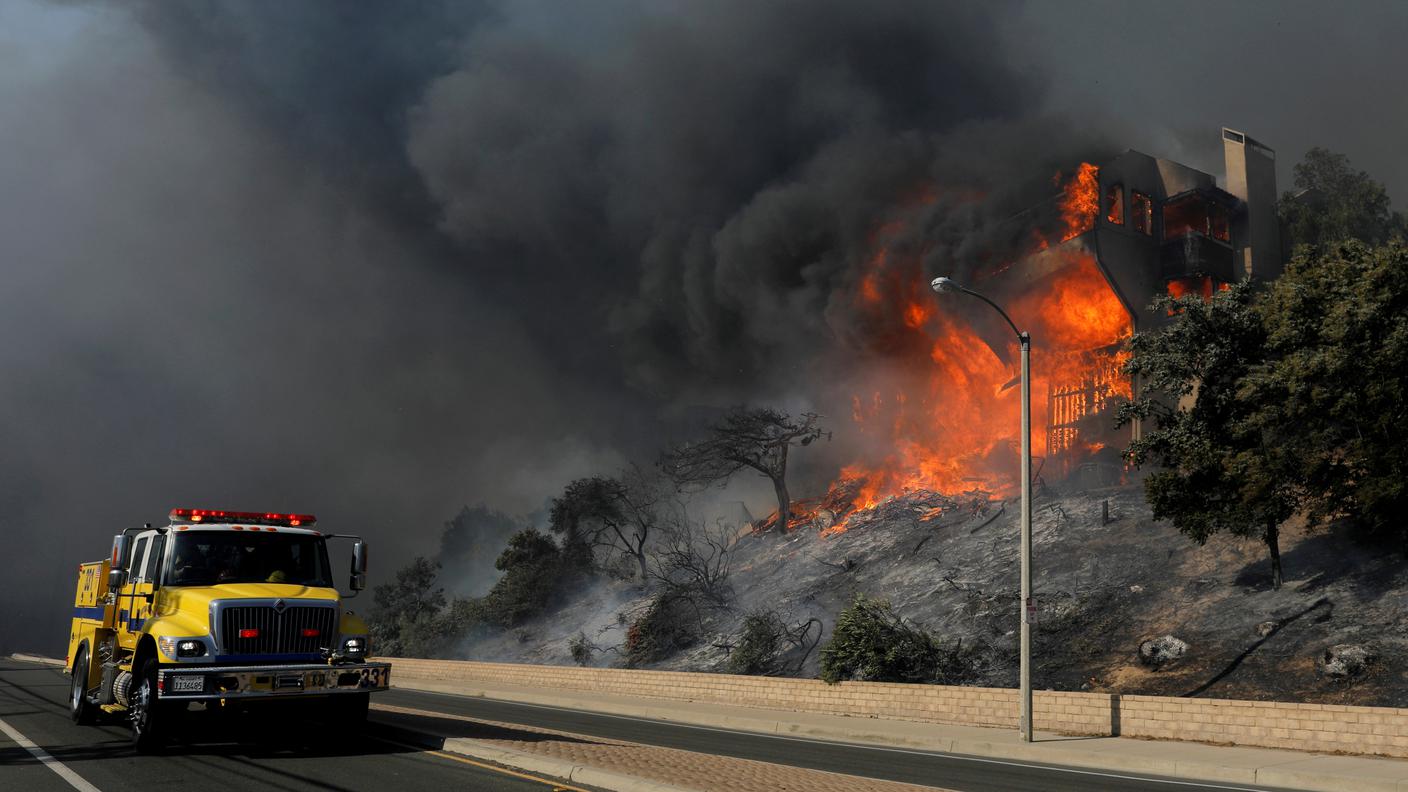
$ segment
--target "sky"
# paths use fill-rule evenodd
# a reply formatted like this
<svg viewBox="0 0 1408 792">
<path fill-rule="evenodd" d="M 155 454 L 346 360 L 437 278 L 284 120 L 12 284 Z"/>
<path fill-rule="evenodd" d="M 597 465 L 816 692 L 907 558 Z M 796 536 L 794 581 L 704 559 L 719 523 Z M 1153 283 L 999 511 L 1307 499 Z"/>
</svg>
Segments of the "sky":
<svg viewBox="0 0 1408 792">
<path fill-rule="evenodd" d="M 14 548 L 0 563 L 20 606 L 1 617 L 0 650 L 59 651 L 77 563 L 105 556 L 112 534 L 181 506 L 315 512 L 331 530 L 363 533 L 374 544 L 373 584 L 416 555 L 435 553 L 443 524 L 468 504 L 526 516 L 573 478 L 643 463 L 723 406 L 743 401 L 834 413 L 853 371 L 882 351 L 885 334 L 849 309 L 867 239 L 917 189 L 937 186 L 938 201 L 913 218 L 909 242 L 930 268 L 971 263 L 1003 243 L 1000 221 L 1044 194 L 1054 171 L 1131 147 L 1220 173 L 1219 126 L 1239 128 L 1275 149 L 1283 189 L 1304 150 L 1319 144 L 1345 154 L 1399 196 L 1408 195 L 1408 165 L 1397 148 L 1408 135 L 1408 105 L 1392 97 L 1405 68 L 1408 6 L 1354 1 L 1330 13 L 1310 3 L 876 3 L 614 2 L 106 3 L 12 1 L 0 6 L 0 530 Z M 824 481 L 844 459 L 821 451 L 797 462 L 801 481 Z M 747 481 L 731 494 L 765 510 L 769 488 Z"/>
</svg>

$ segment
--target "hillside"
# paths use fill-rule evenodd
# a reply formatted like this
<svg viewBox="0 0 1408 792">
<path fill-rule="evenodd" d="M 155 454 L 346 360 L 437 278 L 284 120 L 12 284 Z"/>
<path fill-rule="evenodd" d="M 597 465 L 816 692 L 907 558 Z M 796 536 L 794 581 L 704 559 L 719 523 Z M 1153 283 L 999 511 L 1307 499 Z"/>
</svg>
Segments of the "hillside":
<svg viewBox="0 0 1408 792">
<path fill-rule="evenodd" d="M 1034 685 L 1039 688 L 1176 695 L 1398 705 L 1408 692 L 1399 655 L 1408 643 L 1407 572 L 1402 560 L 1325 532 L 1308 533 L 1290 525 L 1282 539 L 1286 584 L 1273 591 L 1262 545 L 1217 537 L 1203 548 L 1151 517 L 1138 485 L 1098 490 L 1039 494 L 1034 507 L 1034 584 L 1040 611 L 1034 647 Z M 654 665 L 662 668 L 722 672 L 745 613 L 771 607 L 793 622 L 819 618 L 827 638 L 837 615 L 856 592 L 889 599 L 899 613 L 977 652 L 977 685 L 1016 686 L 1018 504 L 920 493 L 888 501 L 851 521 L 848 531 L 826 535 L 814 528 L 739 537 L 731 555 L 733 607 L 706 617 L 704 637 Z M 626 630 L 649 601 L 639 585 L 609 582 L 586 591 L 573 603 L 514 631 L 463 647 L 461 657 L 535 663 L 571 664 L 570 642 L 581 632 L 594 646 L 593 665 L 619 665 Z M 1344 644 L 1365 644 L 1377 657 L 1363 673 L 1345 679 L 1327 675 L 1319 662 L 1328 648 Z M 1156 669 L 1139 662 L 1140 642 L 1170 634 L 1188 644 L 1186 655 Z M 819 659 L 813 651 L 801 671 L 814 676 Z M 1101 520 L 1108 501 L 1110 521 Z"/>
</svg>

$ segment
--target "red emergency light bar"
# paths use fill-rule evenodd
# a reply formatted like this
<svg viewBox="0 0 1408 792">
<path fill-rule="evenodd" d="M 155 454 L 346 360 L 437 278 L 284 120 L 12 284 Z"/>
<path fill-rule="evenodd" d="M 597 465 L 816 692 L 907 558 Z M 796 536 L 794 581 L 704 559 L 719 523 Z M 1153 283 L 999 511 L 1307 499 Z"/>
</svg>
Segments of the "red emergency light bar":
<svg viewBox="0 0 1408 792">
<path fill-rule="evenodd" d="M 235 522 L 296 527 L 313 525 L 316 521 L 316 516 L 308 514 L 263 513 L 200 509 L 176 508 L 171 511 L 169 517 L 172 522 L 188 522 L 192 523 L 215 522 L 228 523 Z"/>
</svg>

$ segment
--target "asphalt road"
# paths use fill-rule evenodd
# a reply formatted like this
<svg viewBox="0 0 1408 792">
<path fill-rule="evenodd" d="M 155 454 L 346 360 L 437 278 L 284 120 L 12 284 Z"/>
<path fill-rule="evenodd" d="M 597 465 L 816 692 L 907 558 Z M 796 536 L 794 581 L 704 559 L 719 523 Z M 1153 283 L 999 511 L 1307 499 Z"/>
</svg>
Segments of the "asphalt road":
<svg viewBox="0 0 1408 792">
<path fill-rule="evenodd" d="M 83 791 L 151 790 L 154 781 L 169 789 L 191 784 L 202 790 L 390 790 L 394 792 L 458 789 L 543 791 L 552 785 L 479 767 L 445 755 L 379 739 L 377 725 L 412 729 L 427 722 L 416 716 L 373 711 L 373 727 L 367 736 L 340 738 L 318 723 L 286 718 L 230 719 L 190 714 L 184 736 L 160 755 L 138 756 L 129 748 L 125 723 L 74 726 L 67 715 L 68 678 L 54 668 L 0 659 L 0 789 L 70 792 L 76 788 L 5 733 L 4 725 L 35 744 L 92 788 L 77 787 Z M 399 689 L 375 695 L 376 701 L 397 706 L 762 761 L 973 792 L 1081 792 L 1107 790 L 1137 792 L 1211 792 L 1270 788 L 1197 783 L 1132 774 L 1098 773 L 1034 764 L 690 726 L 573 710 Z M 485 728 L 448 719 L 435 722 L 442 732 L 473 737 Z"/>
<path fill-rule="evenodd" d="M 284 792 L 327 790 L 395 792 L 469 790 L 496 792 L 546 792 L 555 786 L 480 767 L 461 760 L 368 737 L 339 738 L 312 722 L 264 717 L 245 722 L 212 718 L 206 724 L 193 712 L 185 738 L 158 755 L 136 755 L 129 746 L 125 722 L 78 727 L 69 720 L 67 708 L 68 677 L 51 667 L 0 659 L 0 725 L 0 763 L 0 790 L 19 792 L 104 792 L 168 790 L 278 790 Z M 17 732 L 77 776 L 73 785 L 6 733 Z"/>
</svg>

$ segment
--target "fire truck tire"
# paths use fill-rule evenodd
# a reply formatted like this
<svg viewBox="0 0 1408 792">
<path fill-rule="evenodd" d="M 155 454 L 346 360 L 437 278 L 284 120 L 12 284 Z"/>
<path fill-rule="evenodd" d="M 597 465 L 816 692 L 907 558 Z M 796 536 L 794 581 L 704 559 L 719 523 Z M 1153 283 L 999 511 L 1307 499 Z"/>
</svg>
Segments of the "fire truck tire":
<svg viewBox="0 0 1408 792">
<path fill-rule="evenodd" d="M 164 733 L 170 713 L 170 708 L 162 706 L 157 697 L 156 679 L 157 663 L 156 659 L 149 659 L 143 665 L 133 683 L 128 710 L 132 744 L 139 753 L 153 752 L 164 743 Z"/>
<path fill-rule="evenodd" d="M 81 725 L 91 724 L 96 720 L 96 706 L 89 701 L 86 688 L 89 666 L 88 650 L 85 646 L 80 649 L 72 668 L 70 699 L 70 716 L 74 723 Z"/>
</svg>

